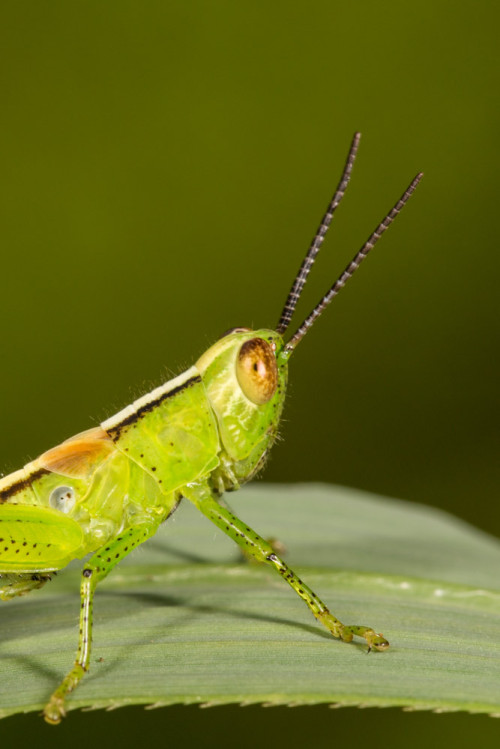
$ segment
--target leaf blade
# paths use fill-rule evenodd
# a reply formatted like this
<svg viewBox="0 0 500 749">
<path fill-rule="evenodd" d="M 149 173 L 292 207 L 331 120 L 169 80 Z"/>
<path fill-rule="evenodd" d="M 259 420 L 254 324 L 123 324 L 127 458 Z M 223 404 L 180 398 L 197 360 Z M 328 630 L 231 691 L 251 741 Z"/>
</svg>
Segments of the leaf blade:
<svg viewBox="0 0 500 749">
<path fill-rule="evenodd" d="M 234 547 L 191 507 L 182 508 L 152 541 L 110 576 L 97 593 L 92 671 L 68 702 L 68 708 L 96 706 L 108 708 L 126 704 L 224 703 L 399 705 L 414 709 L 463 710 L 500 713 L 500 646 L 494 634 L 500 630 L 500 593 L 495 573 L 500 561 L 500 543 L 451 517 L 415 505 L 363 495 L 349 490 L 312 485 L 287 488 L 260 487 L 245 491 L 230 504 L 263 534 L 276 535 L 289 546 L 287 560 L 345 623 L 366 623 L 383 631 L 392 643 L 389 652 L 366 655 L 366 648 L 334 641 L 270 568 L 242 563 Z M 78 573 L 74 571 L 63 574 L 51 588 L 2 606 L 0 715 L 41 708 L 50 691 L 71 664 L 76 646 L 78 601 Z"/>
</svg>

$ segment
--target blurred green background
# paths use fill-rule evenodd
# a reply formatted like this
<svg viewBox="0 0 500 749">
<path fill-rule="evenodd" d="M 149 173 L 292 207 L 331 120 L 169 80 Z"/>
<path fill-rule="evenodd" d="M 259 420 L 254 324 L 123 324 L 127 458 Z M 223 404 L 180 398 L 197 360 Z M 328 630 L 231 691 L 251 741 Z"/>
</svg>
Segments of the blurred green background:
<svg viewBox="0 0 500 749">
<path fill-rule="evenodd" d="M 94 425 L 143 392 L 190 365 L 227 328 L 237 325 L 274 326 L 293 278 L 338 179 L 354 130 L 364 133 L 352 183 L 303 296 L 295 323 L 302 320 L 419 170 L 426 176 L 413 200 L 361 270 L 297 350 L 291 365 L 291 385 L 281 437 L 263 477 L 268 481 L 321 481 L 339 483 L 441 507 L 499 536 L 499 354 L 497 184 L 500 155 L 498 140 L 498 5 L 487 1 L 339 2 L 129 2 L 112 2 L 4 4 L 0 11 L 1 171 L 0 183 L 1 269 L 1 464 L 9 472 L 70 435 Z M 414 715 L 399 712 L 251 709 L 253 730 L 299 746 L 314 719 L 316 736 L 352 736 L 352 725 L 375 746 L 392 747 L 399 730 L 407 747 L 417 746 L 427 731 L 465 747 L 479 731 L 487 743 L 500 726 L 486 717 Z M 195 708 L 176 708 L 152 714 L 137 710 L 109 715 L 72 715 L 65 728 L 47 732 L 34 717 L 8 719 L 0 730 L 18 738 L 32 725 L 55 744 L 75 732 L 103 736 L 129 724 L 157 732 L 189 723 L 187 742 L 250 745 L 246 713 L 235 707 L 203 712 Z M 122 746 L 135 746 L 132 732 L 124 730 Z"/>
</svg>

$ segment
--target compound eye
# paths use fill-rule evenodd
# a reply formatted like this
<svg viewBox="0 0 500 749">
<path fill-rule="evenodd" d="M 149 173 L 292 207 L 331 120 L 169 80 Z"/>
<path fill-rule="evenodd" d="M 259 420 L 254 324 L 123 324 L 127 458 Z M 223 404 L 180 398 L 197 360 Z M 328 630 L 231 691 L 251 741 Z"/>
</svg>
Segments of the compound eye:
<svg viewBox="0 0 500 749">
<path fill-rule="evenodd" d="M 236 373 L 239 384 L 245 396 L 256 405 L 261 405 L 269 401 L 275 394 L 278 382 L 278 371 L 273 349 L 266 341 L 260 338 L 255 338 L 245 342 L 241 347 L 236 364 Z"/>
</svg>

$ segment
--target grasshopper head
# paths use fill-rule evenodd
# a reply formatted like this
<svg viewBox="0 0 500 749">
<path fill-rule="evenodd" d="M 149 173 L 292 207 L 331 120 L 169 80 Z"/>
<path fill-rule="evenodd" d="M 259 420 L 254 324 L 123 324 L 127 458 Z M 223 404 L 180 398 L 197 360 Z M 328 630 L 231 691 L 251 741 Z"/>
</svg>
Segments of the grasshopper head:
<svg viewBox="0 0 500 749">
<path fill-rule="evenodd" d="M 239 328 L 232 329 L 204 354 L 197 363 L 214 410 L 217 416 L 222 443 L 237 479 L 249 478 L 262 463 L 268 448 L 274 439 L 283 405 L 287 379 L 287 362 L 298 344 L 365 258 L 408 201 L 423 175 L 418 174 L 392 209 L 371 235 L 343 272 L 286 343 L 283 338 L 287 331 L 306 280 L 321 246 L 334 213 L 347 189 L 361 134 L 355 133 L 340 181 L 308 251 L 296 276 L 284 306 L 276 330 Z"/>
<path fill-rule="evenodd" d="M 280 356 L 284 348 L 283 340 L 280 334 L 275 331 L 264 329 L 253 331 L 247 328 L 236 328 L 231 330 L 201 356 L 196 365 L 202 377 L 209 399 L 217 417 L 222 443 L 229 458 L 233 461 L 245 460 L 252 454 L 263 454 L 273 441 L 282 409 L 287 381 L 287 360 Z"/>
</svg>

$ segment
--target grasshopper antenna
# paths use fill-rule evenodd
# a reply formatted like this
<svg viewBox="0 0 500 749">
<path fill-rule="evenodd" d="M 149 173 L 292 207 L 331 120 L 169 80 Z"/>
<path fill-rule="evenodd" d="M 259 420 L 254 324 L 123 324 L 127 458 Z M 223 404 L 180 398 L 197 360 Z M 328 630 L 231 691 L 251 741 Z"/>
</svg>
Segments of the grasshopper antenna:
<svg viewBox="0 0 500 749">
<path fill-rule="evenodd" d="M 419 173 L 412 181 L 399 200 L 378 226 L 329 290 L 304 321 L 284 347 L 283 354 L 287 359 L 312 325 L 343 287 L 378 241 L 394 220 L 408 201 L 422 178 L 424 173 Z"/>
<path fill-rule="evenodd" d="M 322 244 L 336 209 L 344 196 L 351 174 L 354 162 L 357 154 L 361 133 L 357 132 L 353 138 L 343 172 L 335 193 L 319 226 L 308 251 L 296 276 L 285 303 L 276 331 L 282 335 L 287 330 L 309 273 Z"/>
</svg>

